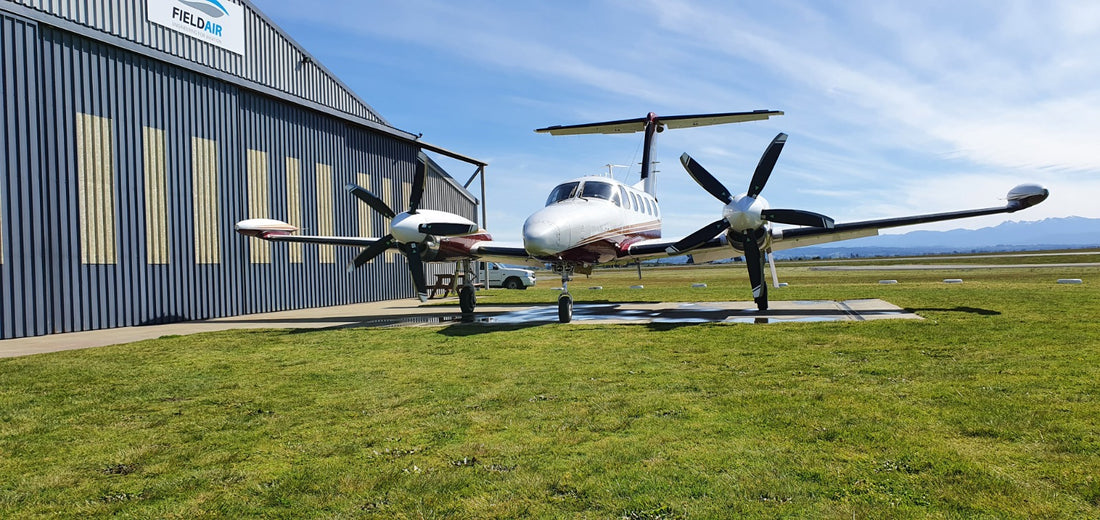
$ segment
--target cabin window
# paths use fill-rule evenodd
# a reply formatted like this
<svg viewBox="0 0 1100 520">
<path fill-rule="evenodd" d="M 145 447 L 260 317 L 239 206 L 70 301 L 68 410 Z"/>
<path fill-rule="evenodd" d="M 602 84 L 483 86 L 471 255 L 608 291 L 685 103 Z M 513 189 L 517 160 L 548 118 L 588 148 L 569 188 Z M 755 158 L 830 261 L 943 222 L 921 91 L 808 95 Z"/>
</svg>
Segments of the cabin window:
<svg viewBox="0 0 1100 520">
<path fill-rule="evenodd" d="M 641 207 L 638 196 L 631 192 L 628 192 L 632 202 L 632 208 L 636 211 L 641 211 Z"/>
<path fill-rule="evenodd" d="M 622 202 L 621 206 L 628 209 L 632 208 L 631 204 L 631 200 L 628 195 L 627 189 L 623 186 L 619 186 L 619 190 L 621 197 Z"/>
<path fill-rule="evenodd" d="M 547 206 L 574 197 L 576 193 L 577 189 L 580 184 L 579 182 L 568 182 L 570 183 L 565 183 L 558 186 L 553 190 L 547 200 L 546 204 Z"/>
<path fill-rule="evenodd" d="M 594 181 L 591 181 L 584 183 L 581 195 L 582 198 L 597 198 L 607 200 L 611 200 L 612 198 L 613 186 L 607 183 Z"/>
</svg>

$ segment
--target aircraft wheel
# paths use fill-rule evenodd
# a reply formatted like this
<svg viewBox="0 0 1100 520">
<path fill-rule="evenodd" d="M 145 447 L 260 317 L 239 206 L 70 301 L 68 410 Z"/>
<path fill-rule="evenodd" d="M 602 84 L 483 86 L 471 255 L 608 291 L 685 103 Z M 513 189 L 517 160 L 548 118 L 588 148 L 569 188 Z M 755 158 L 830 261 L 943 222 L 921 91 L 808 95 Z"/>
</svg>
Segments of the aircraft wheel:
<svg viewBox="0 0 1100 520">
<path fill-rule="evenodd" d="M 562 294 L 558 300 L 558 305 L 559 323 L 567 323 L 571 322 L 573 306 L 573 300 L 571 296 L 567 294 Z"/>
<path fill-rule="evenodd" d="M 474 287 L 467 285 L 463 285 L 459 291 L 459 298 L 461 313 L 466 314 L 473 313 L 476 305 L 476 297 Z"/>
</svg>

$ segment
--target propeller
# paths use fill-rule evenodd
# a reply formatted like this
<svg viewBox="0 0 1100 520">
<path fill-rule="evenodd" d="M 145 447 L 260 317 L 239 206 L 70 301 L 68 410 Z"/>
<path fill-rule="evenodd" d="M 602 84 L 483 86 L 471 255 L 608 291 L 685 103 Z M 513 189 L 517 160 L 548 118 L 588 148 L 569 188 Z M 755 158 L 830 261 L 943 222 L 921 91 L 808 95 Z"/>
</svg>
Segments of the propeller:
<svg viewBox="0 0 1100 520">
<path fill-rule="evenodd" d="M 456 236 L 469 234 L 477 231 L 477 225 L 457 216 L 429 210 L 419 210 L 425 187 L 426 167 L 422 161 L 418 161 L 408 201 L 408 211 L 398 214 L 381 199 L 363 187 L 353 184 L 346 185 L 345 190 L 365 203 L 376 212 L 391 221 L 391 232 L 360 252 L 347 266 L 347 271 L 351 272 L 384 253 L 388 249 L 396 247 L 405 256 L 411 277 L 419 299 L 423 301 L 427 301 L 427 293 L 423 254 L 426 247 L 427 235 L 440 236 Z M 434 222 L 424 220 L 440 216 L 442 221 Z"/>
<path fill-rule="evenodd" d="M 667 248 L 668 253 L 675 254 L 699 247 L 726 231 L 730 231 L 730 237 L 744 253 L 755 300 L 760 310 L 767 310 L 767 289 L 764 280 L 764 259 L 760 246 L 765 240 L 769 232 L 769 222 L 831 229 L 835 226 L 832 218 L 821 214 L 803 210 L 768 208 L 766 200 L 759 196 L 770 177 L 787 139 L 787 134 L 779 133 L 771 142 L 761 157 L 751 179 L 746 193 L 736 197 L 732 196 L 728 189 L 700 164 L 686 153 L 681 156 L 681 162 L 688 174 L 706 191 L 725 205 L 722 219 L 708 224 Z"/>
</svg>

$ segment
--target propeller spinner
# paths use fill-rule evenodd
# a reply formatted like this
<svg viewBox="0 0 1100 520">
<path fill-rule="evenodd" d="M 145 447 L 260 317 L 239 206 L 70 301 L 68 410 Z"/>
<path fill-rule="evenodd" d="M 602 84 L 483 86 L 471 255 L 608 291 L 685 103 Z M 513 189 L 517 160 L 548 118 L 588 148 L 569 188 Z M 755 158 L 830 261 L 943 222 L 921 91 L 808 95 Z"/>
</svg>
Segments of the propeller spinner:
<svg viewBox="0 0 1100 520">
<path fill-rule="evenodd" d="M 705 190 L 725 205 L 722 218 L 703 227 L 668 248 L 668 254 L 675 254 L 699 247 L 724 232 L 728 232 L 730 240 L 740 249 L 744 251 L 754 298 L 760 310 L 767 310 L 767 289 L 764 279 L 764 257 L 759 246 L 766 241 L 771 222 L 803 226 L 830 228 L 834 226 L 833 219 L 821 214 L 802 210 L 786 209 L 770 209 L 765 199 L 759 196 L 768 181 L 787 138 L 787 134 L 779 133 L 771 142 L 761 157 L 746 192 L 742 195 L 732 196 L 727 188 L 703 167 L 686 153 L 681 156 L 681 162 L 691 177 Z"/>
</svg>

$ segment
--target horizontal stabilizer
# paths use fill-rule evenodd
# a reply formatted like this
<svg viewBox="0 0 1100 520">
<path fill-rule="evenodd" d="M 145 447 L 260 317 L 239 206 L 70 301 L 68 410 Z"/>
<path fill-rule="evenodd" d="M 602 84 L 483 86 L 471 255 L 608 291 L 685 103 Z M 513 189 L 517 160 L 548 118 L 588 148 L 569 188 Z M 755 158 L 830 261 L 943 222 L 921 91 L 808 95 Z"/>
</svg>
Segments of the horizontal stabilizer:
<svg viewBox="0 0 1100 520">
<path fill-rule="evenodd" d="M 693 115 L 661 116 L 656 117 L 657 122 L 663 127 L 674 129 L 762 120 L 766 120 L 772 116 L 784 115 L 782 111 L 766 110 Z M 644 131 L 648 117 L 613 121 L 581 124 L 577 125 L 558 125 L 534 130 L 539 133 L 547 133 L 554 135 L 605 134 L 632 133 Z"/>
</svg>

